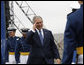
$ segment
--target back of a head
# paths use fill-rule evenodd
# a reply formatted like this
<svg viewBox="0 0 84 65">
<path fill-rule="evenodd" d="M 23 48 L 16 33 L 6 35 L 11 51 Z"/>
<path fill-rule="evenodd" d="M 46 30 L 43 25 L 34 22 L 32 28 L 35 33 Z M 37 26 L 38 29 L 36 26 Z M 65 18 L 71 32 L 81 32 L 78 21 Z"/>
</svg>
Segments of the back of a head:
<svg viewBox="0 0 84 65">
<path fill-rule="evenodd" d="M 78 0 L 79 4 L 83 4 L 83 1 L 79 1 Z"/>
</svg>

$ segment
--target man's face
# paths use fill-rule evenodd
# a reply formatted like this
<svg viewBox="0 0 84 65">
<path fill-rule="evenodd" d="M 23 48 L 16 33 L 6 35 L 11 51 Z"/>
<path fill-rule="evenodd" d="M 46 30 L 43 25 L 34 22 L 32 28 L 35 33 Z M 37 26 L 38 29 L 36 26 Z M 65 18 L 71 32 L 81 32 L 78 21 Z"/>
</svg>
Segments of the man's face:
<svg viewBox="0 0 84 65">
<path fill-rule="evenodd" d="M 25 37 L 26 39 L 27 33 L 22 33 L 23 37 Z"/>
<path fill-rule="evenodd" d="M 38 18 L 39 19 L 35 19 L 35 24 L 36 28 L 40 30 L 40 28 L 41 30 L 43 26 L 43 22 L 42 19 Z"/>
<path fill-rule="evenodd" d="M 9 36 L 11 37 L 15 36 L 15 32 L 14 31 L 10 31 L 12 32 L 9 32 Z"/>
</svg>

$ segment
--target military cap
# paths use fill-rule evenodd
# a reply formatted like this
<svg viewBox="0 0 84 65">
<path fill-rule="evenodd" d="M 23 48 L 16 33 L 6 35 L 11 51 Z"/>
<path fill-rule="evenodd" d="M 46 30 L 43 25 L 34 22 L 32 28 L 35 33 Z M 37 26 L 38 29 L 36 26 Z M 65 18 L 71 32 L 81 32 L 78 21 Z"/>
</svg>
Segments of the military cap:
<svg viewBox="0 0 84 65">
<path fill-rule="evenodd" d="M 25 28 L 21 29 L 22 33 L 26 33 L 30 30 L 28 28 Z"/>
<path fill-rule="evenodd" d="M 15 33 L 16 29 L 17 28 L 11 27 L 9 27 L 7 28 L 8 32 L 14 31 Z"/>
</svg>

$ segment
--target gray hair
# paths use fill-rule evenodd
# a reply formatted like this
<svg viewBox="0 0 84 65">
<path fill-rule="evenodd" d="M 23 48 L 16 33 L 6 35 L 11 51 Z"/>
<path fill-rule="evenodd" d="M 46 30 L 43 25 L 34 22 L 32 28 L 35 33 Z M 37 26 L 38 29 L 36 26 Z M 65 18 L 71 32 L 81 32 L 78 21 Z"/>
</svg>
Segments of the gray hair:
<svg viewBox="0 0 84 65">
<path fill-rule="evenodd" d="M 40 16 L 34 16 L 33 19 L 33 24 L 35 21 L 35 19 L 41 19 L 43 21 L 42 17 Z"/>
</svg>

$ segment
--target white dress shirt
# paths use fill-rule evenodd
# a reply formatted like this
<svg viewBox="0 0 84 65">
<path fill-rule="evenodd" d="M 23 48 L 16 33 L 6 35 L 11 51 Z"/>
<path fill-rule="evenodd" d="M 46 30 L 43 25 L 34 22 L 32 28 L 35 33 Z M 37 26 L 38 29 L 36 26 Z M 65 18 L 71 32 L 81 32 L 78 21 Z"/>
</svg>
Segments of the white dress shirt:
<svg viewBox="0 0 84 65">
<path fill-rule="evenodd" d="M 43 39 L 44 39 L 44 33 L 42 28 L 41 31 Z M 39 36 L 40 34 L 38 29 L 37 28 L 36 30 L 38 33 Z"/>
</svg>

